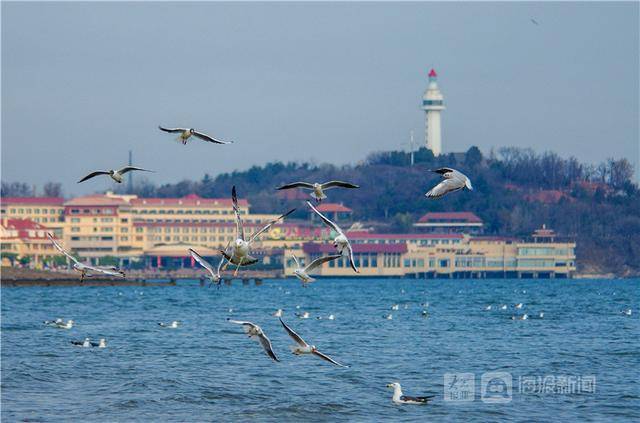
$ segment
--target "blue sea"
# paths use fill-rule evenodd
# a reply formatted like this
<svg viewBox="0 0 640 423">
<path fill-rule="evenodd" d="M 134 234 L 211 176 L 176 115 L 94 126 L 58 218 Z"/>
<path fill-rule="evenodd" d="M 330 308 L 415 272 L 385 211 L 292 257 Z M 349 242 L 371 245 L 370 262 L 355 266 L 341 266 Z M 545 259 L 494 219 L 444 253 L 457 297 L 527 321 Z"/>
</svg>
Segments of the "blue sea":
<svg viewBox="0 0 640 423">
<path fill-rule="evenodd" d="M 262 285 L 236 283 L 218 288 L 200 287 L 196 281 L 181 281 L 177 286 L 131 287 L 23 287 L 2 289 L 2 421 L 166 421 L 170 422 L 235 421 L 299 422 L 304 421 L 579 421 L 628 421 L 640 419 L 640 393 L 638 375 L 640 364 L 640 280 L 384 280 L 320 280 L 305 289 L 295 280 L 264 281 Z M 293 344 L 272 312 L 284 308 L 283 320 L 321 351 L 351 367 L 343 369 L 312 356 L 293 356 L 288 347 Z M 227 318 L 251 321 L 261 326 L 271 339 L 280 364 L 268 358 L 257 343 L 245 337 L 240 326 L 229 323 Z M 393 405 L 387 383 L 400 382 L 406 395 L 436 395 L 428 405 Z M 59 330 L 43 326 L 42 321 L 59 317 L 77 322 L 72 330 Z M 107 338 L 107 349 L 73 347 L 71 340 Z M 161 329 L 156 322 L 182 321 L 178 330 Z M 310 319 L 299 319 L 295 314 L 309 311 Z M 511 320 L 526 313 L 528 320 Z M 621 313 L 631 308 L 631 316 Z M 393 320 L 383 318 L 391 312 Z"/>
</svg>

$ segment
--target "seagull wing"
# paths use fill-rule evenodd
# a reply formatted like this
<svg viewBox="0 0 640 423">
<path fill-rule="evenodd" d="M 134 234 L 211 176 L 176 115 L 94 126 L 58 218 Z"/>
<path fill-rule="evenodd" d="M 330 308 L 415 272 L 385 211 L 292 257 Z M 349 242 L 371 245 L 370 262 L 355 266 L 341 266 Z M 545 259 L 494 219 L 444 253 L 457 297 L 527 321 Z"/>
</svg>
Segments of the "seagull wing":
<svg viewBox="0 0 640 423">
<path fill-rule="evenodd" d="M 322 189 L 328 189 L 336 187 L 347 188 L 359 188 L 359 186 L 357 185 L 346 182 L 341 181 L 337 181 L 333 180 L 335 181 L 330 181 L 322 184 Z"/>
<path fill-rule="evenodd" d="M 441 174 L 441 175 L 448 172 L 455 172 L 455 170 L 451 168 L 443 167 L 442 168 L 434 169 L 436 170 L 431 170 L 432 172 Z"/>
<path fill-rule="evenodd" d="M 312 352 L 314 353 L 313 354 L 324 360 L 329 362 L 335 365 L 342 367 L 349 367 L 340 363 L 339 363 L 328 356 L 316 350 Z"/>
<path fill-rule="evenodd" d="M 281 318 L 279 318 L 280 321 L 283 326 L 291 338 L 302 347 L 308 347 L 308 345 L 298 334 L 285 324 Z"/>
<path fill-rule="evenodd" d="M 343 234 L 342 230 L 333 222 L 327 218 L 321 213 L 308 201 L 307 200 L 307 205 L 321 218 L 324 223 L 335 231 L 339 234 Z"/>
<path fill-rule="evenodd" d="M 232 197 L 233 209 L 236 216 L 236 220 L 237 236 L 243 240 L 245 239 L 244 229 L 241 217 L 240 216 L 240 211 L 238 205 L 237 194 L 235 184 L 232 188 Z"/>
<path fill-rule="evenodd" d="M 165 128 L 161 126 L 158 127 L 158 128 L 163 131 L 170 133 L 182 133 L 189 130 L 188 128 Z"/>
<path fill-rule="evenodd" d="M 280 361 L 275 354 L 272 348 L 272 345 L 270 340 L 262 331 L 258 337 L 259 341 L 264 350 L 267 354 L 270 357 L 275 361 L 279 362 Z"/>
<path fill-rule="evenodd" d="M 96 176 L 101 175 L 110 175 L 110 172 L 106 171 L 96 171 L 87 175 L 77 182 L 79 183 L 83 182 Z"/>
<path fill-rule="evenodd" d="M 248 242 L 250 243 L 254 241 L 260 235 L 266 231 L 272 226 L 276 223 L 285 218 L 296 210 L 297 209 L 291 209 L 291 210 L 275 219 L 270 222 L 258 231 L 252 235 Z"/>
<path fill-rule="evenodd" d="M 153 172 L 152 170 L 131 166 L 126 166 L 116 171 L 120 174 L 124 174 L 131 171 L 140 171 Z"/>
<path fill-rule="evenodd" d="M 203 267 L 204 267 L 215 279 L 216 275 L 213 268 L 209 262 L 208 262 L 194 250 L 190 248 L 189 249 L 190 255 L 192 256 L 195 261 L 196 261 Z"/>
<path fill-rule="evenodd" d="M 68 253 L 68 252 L 61 247 L 53 237 L 50 232 L 46 234 L 49 239 L 53 244 L 55 248 L 75 263 L 79 263 L 79 261 Z"/>
<path fill-rule="evenodd" d="M 212 137 L 204 133 L 194 130 L 193 130 L 192 134 L 198 138 L 199 138 L 205 141 L 220 144 L 231 144 L 231 142 L 223 141 L 215 139 Z"/>
<path fill-rule="evenodd" d="M 91 266 L 87 265 L 84 265 L 85 268 L 93 272 L 113 276 L 125 278 L 125 273 L 115 268 L 109 269 L 98 267 Z"/>
<path fill-rule="evenodd" d="M 291 256 L 295 262 L 297 268 L 300 268 L 300 265 L 298 260 L 296 256 L 294 255 Z"/>
<path fill-rule="evenodd" d="M 401 401 L 405 401 L 423 403 L 427 403 L 429 399 L 431 399 L 435 397 L 436 396 L 423 396 L 419 397 L 407 396 L 403 395 L 399 397 Z"/>
<path fill-rule="evenodd" d="M 295 188 L 299 188 L 312 189 L 314 188 L 313 184 L 305 182 L 296 182 L 288 184 L 278 187 L 277 190 L 282 190 Z"/>
<path fill-rule="evenodd" d="M 312 261 L 309 265 L 304 268 L 304 272 L 306 273 L 311 271 L 326 262 L 334 260 L 343 256 L 339 255 L 330 255 L 328 256 L 320 257 Z"/>
<path fill-rule="evenodd" d="M 443 180 L 425 194 L 426 197 L 436 199 L 441 197 L 450 192 L 456 191 L 462 188 L 465 184 L 464 182 L 454 178 L 455 179 L 447 179 Z"/>
<path fill-rule="evenodd" d="M 359 270 L 356 268 L 354 260 L 353 249 L 350 242 L 348 240 L 347 242 L 347 246 L 349 257 L 349 261 L 352 268 L 356 273 L 359 273 Z"/>
</svg>

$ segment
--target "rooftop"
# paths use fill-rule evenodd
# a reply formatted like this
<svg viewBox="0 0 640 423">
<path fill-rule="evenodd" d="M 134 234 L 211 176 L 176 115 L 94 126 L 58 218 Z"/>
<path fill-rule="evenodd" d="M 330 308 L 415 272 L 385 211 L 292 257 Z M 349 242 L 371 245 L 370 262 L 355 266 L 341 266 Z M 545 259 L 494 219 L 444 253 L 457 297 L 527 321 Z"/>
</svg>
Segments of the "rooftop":
<svg viewBox="0 0 640 423">
<path fill-rule="evenodd" d="M 353 210 L 341 204 L 337 203 L 323 203 L 316 207 L 317 211 L 324 212 L 344 212 L 351 213 Z"/>
<path fill-rule="evenodd" d="M 397 243 L 395 244 L 353 244 L 352 246 L 354 253 L 406 253 L 408 250 L 406 243 Z M 325 243 L 305 243 L 303 246 L 303 251 L 308 254 L 336 254 L 336 250 L 333 245 Z"/>
<path fill-rule="evenodd" d="M 471 212 L 429 212 L 422 216 L 418 221 L 418 223 L 430 223 L 437 222 L 450 221 L 470 223 L 482 223 L 482 220 L 478 216 Z"/>
<path fill-rule="evenodd" d="M 10 204 L 33 205 L 51 205 L 62 206 L 64 202 L 64 198 L 60 197 L 3 197 L 1 200 L 3 204 Z"/>
<path fill-rule="evenodd" d="M 92 195 L 77 197 L 70 200 L 64 203 L 65 206 L 117 206 L 124 205 L 128 204 L 126 200 L 118 197 L 114 197 L 101 194 L 95 194 L 97 195 Z"/>
<path fill-rule="evenodd" d="M 138 198 L 132 199 L 130 203 L 134 206 L 143 206 L 147 205 L 152 206 L 166 205 L 173 206 L 181 205 L 186 206 L 209 206 L 232 207 L 232 200 L 229 198 L 203 198 L 195 194 L 190 194 L 180 198 Z M 245 199 L 238 199 L 238 205 L 241 207 L 248 207 L 250 203 Z"/>
</svg>

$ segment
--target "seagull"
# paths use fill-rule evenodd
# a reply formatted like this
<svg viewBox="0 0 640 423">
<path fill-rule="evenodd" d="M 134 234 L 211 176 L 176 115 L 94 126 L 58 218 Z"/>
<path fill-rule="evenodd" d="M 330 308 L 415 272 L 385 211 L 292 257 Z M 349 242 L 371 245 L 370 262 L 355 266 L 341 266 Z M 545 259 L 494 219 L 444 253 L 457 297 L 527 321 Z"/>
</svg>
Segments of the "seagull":
<svg viewBox="0 0 640 423">
<path fill-rule="evenodd" d="M 351 244 L 346 236 L 339 226 L 327 218 L 323 215 L 307 200 L 307 205 L 318 215 L 325 224 L 337 233 L 337 235 L 334 240 L 334 245 L 338 252 L 343 256 L 346 252 L 349 258 L 349 261 L 352 268 L 357 274 L 359 271 L 356 267 L 354 261 L 353 254 L 353 250 Z"/>
<path fill-rule="evenodd" d="M 622 313 L 628 316 L 631 316 L 632 314 L 632 309 L 629 308 L 629 309 L 624 310 Z"/>
<path fill-rule="evenodd" d="M 519 303 L 515 305 L 516 310 L 517 309 L 521 309 L 523 306 L 523 304 L 521 303 Z"/>
<path fill-rule="evenodd" d="M 281 317 L 283 314 L 283 310 L 281 309 L 275 310 L 277 311 L 273 313 L 274 318 L 275 317 Z"/>
<path fill-rule="evenodd" d="M 185 145 L 191 136 L 194 136 L 202 140 L 209 142 L 220 144 L 231 144 L 232 142 L 227 141 L 223 141 L 215 139 L 208 135 L 202 132 L 197 131 L 192 128 L 166 128 L 159 126 L 160 130 L 170 133 L 179 133 L 178 141 Z"/>
<path fill-rule="evenodd" d="M 104 268 L 87 265 L 82 263 L 72 256 L 59 245 L 51 233 L 47 233 L 47 236 L 53 244 L 55 248 L 63 254 L 74 263 L 73 265 L 73 269 L 81 273 L 81 277 L 80 282 L 82 283 L 85 277 L 97 274 L 104 274 L 110 276 L 125 278 L 125 274 L 124 272 L 114 267 L 108 269 Z"/>
<path fill-rule="evenodd" d="M 359 186 L 351 183 L 340 181 L 333 180 L 335 181 L 331 181 L 323 183 L 318 183 L 298 182 L 287 184 L 277 188 L 277 190 L 283 190 L 295 188 L 300 188 L 312 190 L 311 197 L 315 199 L 318 204 L 324 199 L 328 197 L 324 194 L 324 190 L 337 187 L 353 189 L 359 188 Z"/>
<path fill-rule="evenodd" d="M 349 367 L 339 363 L 334 360 L 328 356 L 318 351 L 314 345 L 310 345 L 305 342 L 297 333 L 290 328 L 280 319 L 279 319 L 281 323 L 289 335 L 297 344 L 291 347 L 293 354 L 298 355 L 309 354 L 313 354 L 324 360 L 341 367 Z"/>
<path fill-rule="evenodd" d="M 505 305 L 503 305 L 499 308 L 502 310 L 506 310 L 507 308 L 507 306 Z"/>
<path fill-rule="evenodd" d="M 530 18 L 530 21 L 534 24 L 538 26 L 539 26 L 539 22 L 535 19 L 534 18 Z"/>
<path fill-rule="evenodd" d="M 426 318 L 427 317 L 429 317 L 429 312 L 428 314 L 427 310 L 422 310 L 422 316 Z"/>
<path fill-rule="evenodd" d="M 252 243 L 263 233 L 276 223 L 285 218 L 297 209 L 293 209 L 273 220 L 252 235 L 247 239 L 245 235 L 243 223 L 240 215 L 240 211 L 238 206 L 237 195 L 235 185 L 232 188 L 232 198 L 233 208 L 236 219 L 236 226 L 237 238 L 235 242 L 232 246 L 232 250 L 230 254 L 225 250 L 221 251 L 227 262 L 224 267 L 225 269 L 231 263 L 237 266 L 233 276 L 237 275 L 238 269 L 242 266 L 247 266 L 257 263 L 258 259 L 250 255 L 250 248 Z"/>
<path fill-rule="evenodd" d="M 105 348 L 106 348 L 107 344 L 106 345 L 106 340 L 105 338 L 101 338 L 98 343 L 94 342 L 92 342 L 90 343 L 92 347 Z"/>
<path fill-rule="evenodd" d="M 540 312 L 538 317 L 541 319 L 545 318 L 544 317 L 544 312 Z"/>
<path fill-rule="evenodd" d="M 71 341 L 71 344 L 75 346 L 86 348 L 90 348 L 91 347 L 90 338 L 85 338 L 85 340 L 83 341 Z"/>
<path fill-rule="evenodd" d="M 449 168 L 440 168 L 432 171 L 432 172 L 440 174 L 444 179 L 425 194 L 426 197 L 436 199 L 441 197 L 448 193 L 460 190 L 464 188 L 470 190 L 474 190 L 468 177 L 455 169 Z"/>
<path fill-rule="evenodd" d="M 59 318 L 54 321 L 45 321 L 44 324 L 58 329 L 70 329 L 72 328 L 74 324 L 74 320 L 69 320 L 65 323 L 62 319 Z"/>
<path fill-rule="evenodd" d="M 328 320 L 335 320 L 335 316 L 332 314 L 331 313 L 328 317 Z"/>
<path fill-rule="evenodd" d="M 490 309 L 491 311 L 492 307 L 493 306 L 489 305 L 485 307 L 485 310 L 489 311 Z"/>
<path fill-rule="evenodd" d="M 392 304 L 391 310 L 399 310 L 399 306 L 398 304 L 394 304 L 393 306 Z"/>
<path fill-rule="evenodd" d="M 245 332 L 249 338 L 256 340 L 260 343 L 267 355 L 275 361 L 279 362 L 280 361 L 277 357 L 273 351 L 271 342 L 267 336 L 264 333 L 260 326 L 256 325 L 253 323 L 245 321 L 240 321 L 229 319 L 227 319 L 229 322 L 242 325 Z"/>
<path fill-rule="evenodd" d="M 387 320 L 391 320 L 393 319 L 393 315 L 391 314 L 389 314 L 385 316 L 382 316 Z"/>
<path fill-rule="evenodd" d="M 304 313 L 296 313 L 295 315 L 301 319 L 308 319 L 310 317 L 310 313 L 305 311 Z"/>
<path fill-rule="evenodd" d="M 216 270 L 214 272 L 214 269 L 209 262 L 208 262 L 193 249 L 189 247 L 189 251 L 194 260 L 196 261 L 209 272 L 210 276 L 211 284 L 215 284 L 220 288 L 221 279 L 220 272 L 223 264 L 225 260 L 224 255 L 218 265 Z"/>
<path fill-rule="evenodd" d="M 161 322 L 157 323 L 160 327 L 169 329 L 173 329 L 178 328 L 178 327 L 180 323 L 179 321 L 173 321 L 170 323 L 165 323 Z"/>
<path fill-rule="evenodd" d="M 394 392 L 392 400 L 395 404 L 427 404 L 429 400 L 436 396 L 429 396 L 415 397 L 407 396 L 403 395 L 402 389 L 400 383 L 394 382 L 396 383 L 387 384 L 387 388 L 393 388 Z"/>
<path fill-rule="evenodd" d="M 529 315 L 525 314 L 519 317 L 515 316 L 513 316 L 510 318 L 513 320 L 527 320 Z"/>
<path fill-rule="evenodd" d="M 99 171 L 95 171 L 83 177 L 83 178 L 77 182 L 80 183 L 99 175 L 109 175 L 115 182 L 120 183 L 123 181 L 123 175 L 128 172 L 133 171 L 141 171 L 152 172 L 154 171 L 132 166 L 126 166 L 122 168 L 117 170 Z"/>
<path fill-rule="evenodd" d="M 310 264 L 303 268 L 300 264 L 296 256 L 292 255 L 293 260 L 295 261 L 296 267 L 294 274 L 303 284 L 310 283 L 316 281 L 308 273 L 324 263 L 337 259 L 342 257 L 342 255 L 331 255 L 323 257 L 320 257 L 312 261 Z"/>
</svg>

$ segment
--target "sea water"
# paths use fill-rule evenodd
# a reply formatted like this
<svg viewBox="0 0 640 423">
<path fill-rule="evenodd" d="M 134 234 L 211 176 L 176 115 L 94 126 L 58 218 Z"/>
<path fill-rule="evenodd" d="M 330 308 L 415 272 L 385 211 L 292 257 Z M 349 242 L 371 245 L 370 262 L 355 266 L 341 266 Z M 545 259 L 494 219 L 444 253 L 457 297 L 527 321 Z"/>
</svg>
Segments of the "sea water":
<svg viewBox="0 0 640 423">
<path fill-rule="evenodd" d="M 294 280 L 265 281 L 260 285 L 236 283 L 218 288 L 200 287 L 197 281 L 181 281 L 174 287 L 23 287 L 2 289 L 2 421 L 353 421 L 528 421 L 585 420 L 627 421 L 639 419 L 640 316 L 640 280 L 442 280 L 342 279 L 319 280 L 306 289 Z M 284 308 L 283 320 L 308 342 L 349 368 L 339 368 L 314 356 L 293 356 L 288 347 L 293 344 L 273 312 Z M 275 362 L 265 355 L 258 343 L 247 338 L 241 328 L 226 319 L 250 320 L 263 328 L 281 362 Z M 427 406 L 393 405 L 388 383 L 400 382 L 406 395 L 435 395 Z M 77 322 L 70 331 L 45 327 L 41 322 L 59 317 Z M 77 348 L 69 341 L 107 338 L 108 348 Z M 181 321 L 179 329 L 162 329 L 157 322 Z M 309 311 L 309 320 L 295 316 Z M 631 308 L 631 317 L 622 312 Z"/>
</svg>

